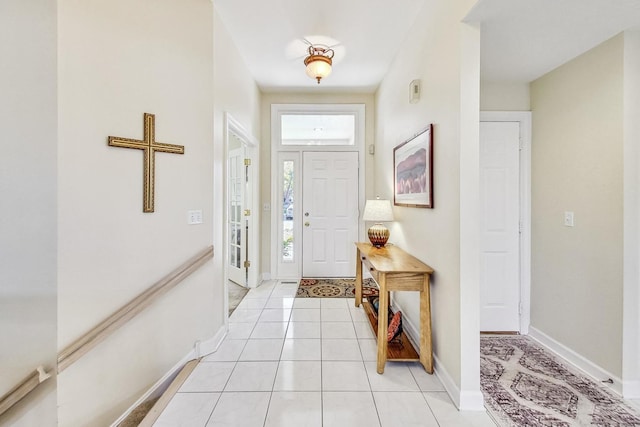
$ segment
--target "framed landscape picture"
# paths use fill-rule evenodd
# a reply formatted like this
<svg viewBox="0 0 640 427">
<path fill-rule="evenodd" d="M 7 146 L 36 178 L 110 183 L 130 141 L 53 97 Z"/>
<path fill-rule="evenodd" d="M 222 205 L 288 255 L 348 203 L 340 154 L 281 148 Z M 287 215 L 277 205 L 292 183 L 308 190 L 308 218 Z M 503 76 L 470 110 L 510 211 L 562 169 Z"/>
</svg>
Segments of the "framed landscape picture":
<svg viewBox="0 0 640 427">
<path fill-rule="evenodd" d="M 433 150 L 432 123 L 427 128 L 418 133 L 411 138 L 394 148 L 394 205 L 425 208 L 433 208 Z"/>
</svg>

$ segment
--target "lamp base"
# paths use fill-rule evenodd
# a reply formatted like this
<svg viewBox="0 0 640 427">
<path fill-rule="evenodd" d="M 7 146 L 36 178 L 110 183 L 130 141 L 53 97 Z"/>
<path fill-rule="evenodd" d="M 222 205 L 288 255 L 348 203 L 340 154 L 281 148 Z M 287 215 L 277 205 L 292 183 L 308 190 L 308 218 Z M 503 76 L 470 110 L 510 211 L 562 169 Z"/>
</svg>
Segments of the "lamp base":
<svg viewBox="0 0 640 427">
<path fill-rule="evenodd" d="M 376 223 L 368 229 L 368 236 L 370 241 L 372 245 L 379 248 L 384 247 L 390 235 L 389 231 L 384 225 L 380 223 Z"/>
</svg>

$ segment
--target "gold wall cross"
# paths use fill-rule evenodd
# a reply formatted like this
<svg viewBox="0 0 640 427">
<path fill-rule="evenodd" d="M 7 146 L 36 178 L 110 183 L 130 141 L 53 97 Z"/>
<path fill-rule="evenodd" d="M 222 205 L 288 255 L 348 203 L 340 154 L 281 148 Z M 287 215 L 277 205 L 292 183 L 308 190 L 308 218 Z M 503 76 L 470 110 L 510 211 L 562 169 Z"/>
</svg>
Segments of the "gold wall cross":
<svg viewBox="0 0 640 427">
<path fill-rule="evenodd" d="M 144 113 L 144 139 L 140 140 L 110 136 L 108 138 L 108 146 L 143 150 L 143 177 L 144 181 L 143 188 L 143 212 L 147 213 L 154 212 L 155 176 L 155 152 L 164 152 L 176 154 L 184 154 L 184 146 L 180 145 L 166 144 L 155 141 L 155 114 Z"/>
</svg>

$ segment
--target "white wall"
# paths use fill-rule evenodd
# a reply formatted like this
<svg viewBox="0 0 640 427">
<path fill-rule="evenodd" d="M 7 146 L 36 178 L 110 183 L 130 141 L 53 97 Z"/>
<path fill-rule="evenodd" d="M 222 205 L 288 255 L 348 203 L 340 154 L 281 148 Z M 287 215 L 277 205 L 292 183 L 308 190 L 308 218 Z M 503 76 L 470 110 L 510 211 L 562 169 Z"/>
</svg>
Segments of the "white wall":
<svg viewBox="0 0 640 427">
<path fill-rule="evenodd" d="M 337 93 L 333 94 L 303 93 L 283 93 L 267 93 L 263 94 L 261 105 L 261 115 L 262 119 L 261 136 L 263 142 L 261 146 L 261 168 L 260 191 L 261 203 L 271 202 L 271 212 L 261 212 L 261 272 L 269 274 L 276 274 L 270 271 L 271 265 L 271 257 L 276 255 L 271 253 L 271 213 L 276 209 L 275 202 L 271 200 L 271 143 L 271 104 L 365 104 L 365 147 L 374 144 L 374 131 L 375 117 L 374 94 L 345 94 Z M 368 148 L 365 149 L 365 198 L 373 198 L 376 194 L 373 186 L 374 176 L 374 156 L 368 154 Z"/>
<path fill-rule="evenodd" d="M 531 83 L 531 105 L 533 113 L 532 172 L 532 267 L 531 326 L 618 378 L 622 373 L 623 221 L 623 37 L 618 35 Z M 562 224 L 564 211 L 575 212 L 575 227 L 567 227 Z"/>
<path fill-rule="evenodd" d="M 477 136 L 479 103 L 479 34 L 476 30 L 460 22 L 474 2 L 450 2 L 444 1 L 428 2 L 416 18 L 416 22 L 376 94 L 376 123 L 375 192 L 383 197 L 393 198 L 393 148 L 430 123 L 434 123 L 434 209 L 394 207 L 396 220 L 391 229 L 391 241 L 434 268 L 431 294 L 434 350 L 438 362 L 436 366 L 455 402 L 465 409 L 482 409 L 482 398 L 479 391 L 479 338 L 477 289 L 477 255 L 472 254 L 477 241 L 478 228 L 469 220 L 477 208 L 478 189 L 477 184 Z M 417 297 L 409 293 L 398 293 L 395 298 L 408 321 L 418 325 L 419 306 Z M 415 104 L 409 104 L 409 83 L 416 78 L 422 81 L 421 100 Z"/>
<path fill-rule="evenodd" d="M 59 138 L 58 201 L 59 205 L 58 254 L 58 345 L 60 350 L 197 252 L 212 244 L 214 232 L 213 67 L 213 6 L 209 0 L 82 0 L 59 0 Z M 123 328 L 62 373 L 58 377 L 59 426 L 104 426 L 115 420 L 140 395 L 192 349 L 196 341 L 212 337 L 222 326 L 222 284 L 211 261 Z M 156 153 L 156 174 L 155 213 L 142 213 L 142 151 L 107 146 L 107 135 L 141 139 L 143 112 L 156 113 L 156 140 L 185 146 L 185 155 Z M 202 209 L 204 224 L 187 226 L 187 210 Z"/>
<path fill-rule="evenodd" d="M 2 135 L 0 139 L 0 211 L 0 389 L 1 396 L 40 365 L 52 370 L 56 362 L 56 171 L 57 164 L 56 145 L 57 141 L 56 44 L 56 0 L 3 0 L 0 5 L 0 124 Z M 50 379 L 20 405 L 0 417 L 0 425 L 23 426 L 56 426 L 56 404 L 55 379 Z"/>
<path fill-rule="evenodd" d="M 220 256 L 215 260 L 215 268 L 221 278 L 223 274 L 224 262 L 222 258 L 224 240 L 223 226 L 224 222 L 225 204 L 224 196 L 225 192 L 226 156 L 225 147 L 224 122 L 225 113 L 229 113 L 237 121 L 242 125 L 247 134 L 254 136 L 257 140 L 260 135 L 260 92 L 255 82 L 249 72 L 237 48 L 217 12 L 214 12 L 214 160 L 214 216 L 216 224 L 220 224 L 220 228 L 214 231 L 214 243 L 219 249 Z M 260 209 L 255 209 L 256 213 L 260 213 Z"/>
</svg>

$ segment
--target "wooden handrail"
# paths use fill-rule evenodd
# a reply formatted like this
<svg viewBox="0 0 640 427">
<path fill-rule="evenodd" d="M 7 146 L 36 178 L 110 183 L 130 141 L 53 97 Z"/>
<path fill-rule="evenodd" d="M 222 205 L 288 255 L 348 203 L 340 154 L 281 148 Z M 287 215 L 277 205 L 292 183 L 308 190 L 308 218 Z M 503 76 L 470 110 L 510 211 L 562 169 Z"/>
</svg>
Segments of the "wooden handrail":
<svg viewBox="0 0 640 427">
<path fill-rule="evenodd" d="M 51 376 L 51 374 L 45 372 L 44 368 L 41 366 L 26 377 L 17 385 L 11 390 L 4 394 L 0 399 L 0 416 L 17 403 L 23 398 Z"/>
<path fill-rule="evenodd" d="M 153 302 L 173 288 L 213 257 L 214 252 L 213 246 L 209 246 L 191 258 L 157 282 L 81 337 L 68 346 L 58 354 L 58 363 L 57 372 L 60 373 L 104 340 L 124 324 L 142 311 Z M 2 415 L 46 380 L 52 376 L 45 371 L 44 367 L 40 366 L 12 389 L 0 397 L 0 415 Z"/>
<path fill-rule="evenodd" d="M 143 292 L 88 332 L 62 350 L 58 355 L 58 363 L 57 372 L 60 373 L 108 337 L 114 332 L 156 300 L 173 288 L 201 266 L 213 258 L 213 246 L 209 246 L 194 256 Z"/>
</svg>

